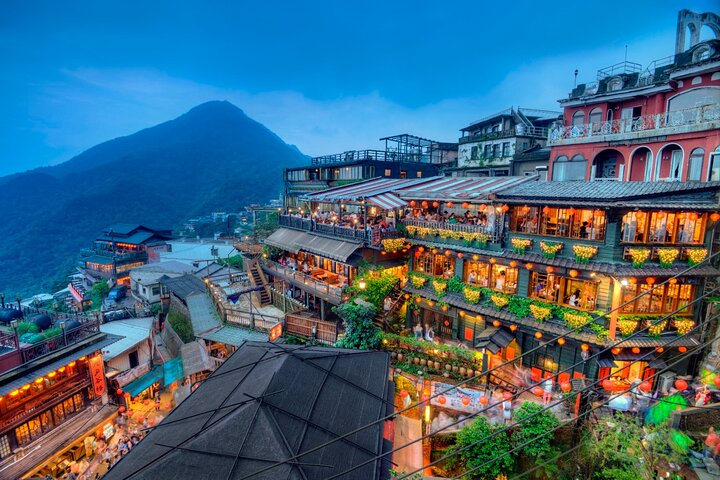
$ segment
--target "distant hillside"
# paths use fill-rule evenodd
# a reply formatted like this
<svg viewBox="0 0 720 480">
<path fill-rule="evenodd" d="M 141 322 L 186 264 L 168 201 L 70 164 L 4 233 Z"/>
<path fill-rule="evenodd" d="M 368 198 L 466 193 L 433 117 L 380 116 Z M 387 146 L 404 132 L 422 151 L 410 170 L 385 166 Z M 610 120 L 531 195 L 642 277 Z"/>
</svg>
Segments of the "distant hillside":
<svg viewBox="0 0 720 480">
<path fill-rule="evenodd" d="M 286 144 L 275 134 L 228 102 L 215 101 L 199 105 L 178 118 L 127 136 L 104 142 L 59 165 L 0 178 L 0 211 L 3 217 L 0 224 L 0 290 L 9 298 L 48 290 L 72 270 L 80 248 L 87 247 L 101 228 L 115 222 L 139 223 L 168 228 L 189 217 L 217 210 L 235 211 L 251 203 L 261 203 L 278 196 L 281 190 L 283 168 L 302 164 L 308 160 L 296 147 Z"/>
</svg>

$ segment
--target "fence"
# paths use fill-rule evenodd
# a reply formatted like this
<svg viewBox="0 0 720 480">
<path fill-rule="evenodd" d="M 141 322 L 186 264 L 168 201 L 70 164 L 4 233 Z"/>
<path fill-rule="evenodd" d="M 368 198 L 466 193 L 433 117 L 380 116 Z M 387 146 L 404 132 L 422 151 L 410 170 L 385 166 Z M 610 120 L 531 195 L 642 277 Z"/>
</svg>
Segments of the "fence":
<svg viewBox="0 0 720 480">
<path fill-rule="evenodd" d="M 326 321 L 300 314 L 286 314 L 285 319 L 285 329 L 286 333 L 307 338 L 314 338 L 321 343 L 330 344 L 334 344 L 337 339 L 337 323 Z"/>
</svg>

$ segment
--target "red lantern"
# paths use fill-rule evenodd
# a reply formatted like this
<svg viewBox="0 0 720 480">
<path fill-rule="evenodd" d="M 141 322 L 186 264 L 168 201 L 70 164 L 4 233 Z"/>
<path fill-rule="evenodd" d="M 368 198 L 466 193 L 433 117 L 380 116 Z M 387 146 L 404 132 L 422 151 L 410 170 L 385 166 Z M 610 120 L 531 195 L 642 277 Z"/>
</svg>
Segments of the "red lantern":
<svg viewBox="0 0 720 480">
<path fill-rule="evenodd" d="M 511 392 L 507 391 L 506 390 L 503 394 L 503 398 L 506 400 L 510 400 L 513 398 L 513 394 Z"/>
<path fill-rule="evenodd" d="M 664 352 L 664 348 L 662 347 L 657 347 L 656 350 L 657 353 L 661 353 Z"/>
<path fill-rule="evenodd" d="M 656 214 L 658 219 L 662 219 L 666 216 L 664 212 L 660 212 Z"/>
<path fill-rule="evenodd" d="M 445 405 L 446 401 L 446 397 L 444 395 L 440 395 L 438 398 L 438 403 L 441 405 Z"/>
<path fill-rule="evenodd" d="M 558 345 L 564 345 L 566 342 L 565 338 L 560 337 L 557 341 Z"/>
<path fill-rule="evenodd" d="M 428 206 L 428 202 L 426 201 L 422 201 L 421 206 L 425 208 L 429 207 Z"/>
<path fill-rule="evenodd" d="M 621 353 L 622 349 L 618 347 L 616 347 L 611 349 L 611 352 L 616 355 Z"/>
<path fill-rule="evenodd" d="M 119 412 L 121 413 L 125 412 L 126 408 L 124 406 L 120 406 L 118 409 Z"/>
<path fill-rule="evenodd" d="M 645 392 L 648 393 L 652 390 L 652 386 L 651 382 L 647 381 L 643 381 L 639 386 L 640 389 Z"/>
<path fill-rule="evenodd" d="M 417 248 L 419 249 L 417 250 L 420 252 L 422 252 L 426 249 L 422 246 L 421 246 Z"/>
<path fill-rule="evenodd" d="M 494 258 L 490 258 L 489 262 L 491 263 L 489 264 L 494 264 L 496 263 L 496 259 Z"/>
<path fill-rule="evenodd" d="M 537 332 L 533 335 L 538 339 L 542 338 L 542 333 L 538 331 L 539 332 Z"/>
<path fill-rule="evenodd" d="M 628 279 L 628 283 L 632 284 L 636 284 L 637 280 L 635 277 L 631 277 L 629 278 Z"/>
<path fill-rule="evenodd" d="M 649 285 L 653 285 L 656 281 L 657 280 L 653 277 L 646 277 L 646 283 Z"/>
<path fill-rule="evenodd" d="M 118 396 L 123 394 L 123 390 L 120 388 L 119 387 L 116 391 L 116 393 Z"/>
<path fill-rule="evenodd" d="M 415 207 L 416 206 L 416 202 L 417 201 L 413 200 L 409 202 L 409 204 L 411 207 Z"/>
<path fill-rule="evenodd" d="M 153 418 L 149 418 L 151 419 L 148 419 L 148 425 L 150 426 L 154 426 L 156 422 L 157 421 Z"/>
<path fill-rule="evenodd" d="M 462 259 L 463 257 L 463 253 L 459 252 L 457 255 L 457 259 L 458 258 Z"/>
<path fill-rule="evenodd" d="M 132 410 L 128 410 L 127 412 L 127 416 L 130 417 L 132 417 L 134 415 L 134 411 Z"/>
<path fill-rule="evenodd" d="M 408 397 L 409 393 L 407 392 L 408 391 L 404 389 L 400 391 L 400 397 L 403 398 L 403 399 Z"/>
<path fill-rule="evenodd" d="M 454 206 L 453 202 L 447 202 L 447 207 L 452 208 Z"/>
<path fill-rule="evenodd" d="M 451 255 L 451 251 L 450 250 L 446 250 L 444 253 L 446 257 L 449 257 Z"/>
<path fill-rule="evenodd" d="M 577 277 L 579 274 L 578 270 L 574 270 L 574 269 L 569 271 L 569 275 L 573 278 Z"/>
<path fill-rule="evenodd" d="M 586 344 L 582 344 L 581 346 L 581 350 L 584 351 L 588 351 L 590 347 Z"/>
<path fill-rule="evenodd" d="M 566 393 L 570 391 L 572 388 L 572 386 L 570 382 L 562 382 L 560 385 L 561 390 Z"/>
<path fill-rule="evenodd" d="M 710 215 L 710 219 L 713 221 L 717 221 L 720 220 L 720 214 L 716 212 Z"/>
<path fill-rule="evenodd" d="M 531 270 L 533 268 L 533 264 L 531 263 L 527 263 L 526 265 L 525 263 L 525 267 L 527 270 Z"/>
<path fill-rule="evenodd" d="M 505 204 L 506 205 L 503 205 L 501 209 L 502 209 L 503 212 L 507 212 L 509 210 L 509 206 Z"/>
<path fill-rule="evenodd" d="M 571 207 L 568 211 L 569 215 L 573 215 L 575 213 L 575 209 Z"/>
<path fill-rule="evenodd" d="M 501 323 L 500 321 L 496 320 L 493 321 L 493 326 L 497 328 L 498 327 L 500 327 Z"/>
<path fill-rule="evenodd" d="M 420 251 L 416 251 L 415 253 L 415 257 L 418 258 L 420 257 L 422 253 Z"/>
<path fill-rule="evenodd" d="M 464 406 L 468 406 L 469 405 L 471 400 L 470 399 L 468 396 L 464 396 L 461 398 L 461 402 Z"/>
<path fill-rule="evenodd" d="M 543 395 L 543 390 L 540 386 L 536 386 L 531 389 L 532 393 L 537 396 L 540 397 Z"/>
<path fill-rule="evenodd" d="M 481 212 L 483 212 L 487 210 L 487 206 L 485 204 L 481 204 L 479 208 Z"/>
<path fill-rule="evenodd" d="M 694 220 L 693 221 L 698 219 L 698 214 L 696 213 L 691 213 L 689 216 L 690 220 Z"/>
<path fill-rule="evenodd" d="M 517 266 L 517 262 L 515 261 L 511 261 L 509 265 L 511 266 L 509 267 L 515 268 Z"/>
<path fill-rule="evenodd" d="M 479 398 L 479 402 L 483 405 L 487 405 L 489 401 L 488 397 L 483 395 Z"/>
<path fill-rule="evenodd" d="M 714 377 L 713 381 L 715 385 L 715 386 L 720 387 L 720 376 L 715 376 L 717 377 Z"/>
<path fill-rule="evenodd" d="M 675 388 L 680 391 L 686 391 L 688 387 L 688 383 L 684 380 L 679 379 L 681 380 L 676 380 L 674 383 Z"/>
<path fill-rule="evenodd" d="M 510 325 L 510 330 L 514 332 L 515 331 L 516 331 L 518 327 L 515 325 Z"/>
<path fill-rule="evenodd" d="M 436 208 L 439 207 L 440 204 L 438 203 L 440 202 L 434 201 L 432 205 Z"/>
<path fill-rule="evenodd" d="M 143 415 L 139 415 L 135 420 L 140 424 L 142 424 L 144 422 L 145 418 Z"/>
<path fill-rule="evenodd" d="M 547 273 L 552 273 L 554 271 L 553 267 L 549 266 L 547 266 L 546 269 Z"/>
<path fill-rule="evenodd" d="M 528 213 L 530 211 L 530 207 L 526 206 L 523 206 L 521 210 L 522 210 L 523 213 Z"/>
<path fill-rule="evenodd" d="M 683 353 L 687 352 L 687 347 L 683 346 L 679 347 L 678 346 L 678 351 L 681 353 Z"/>
<path fill-rule="evenodd" d="M 545 206 L 542 210 L 542 211 L 545 215 L 549 214 L 550 210 L 551 209 L 547 206 Z"/>
<path fill-rule="evenodd" d="M 465 209 L 467 209 L 469 207 L 469 203 L 467 202 L 463 202 L 462 204 L 462 208 Z"/>
<path fill-rule="evenodd" d="M 165 403 L 167 404 L 164 404 L 164 409 L 169 411 L 171 409 L 171 405 L 169 403 Z"/>
<path fill-rule="evenodd" d="M 633 347 L 631 351 L 635 354 L 639 354 L 640 352 L 640 348 L 638 347 Z"/>
<path fill-rule="evenodd" d="M 604 379 L 601 384 L 603 388 L 604 389 L 610 391 L 613 389 L 613 383 L 611 380 L 607 379 Z"/>
</svg>

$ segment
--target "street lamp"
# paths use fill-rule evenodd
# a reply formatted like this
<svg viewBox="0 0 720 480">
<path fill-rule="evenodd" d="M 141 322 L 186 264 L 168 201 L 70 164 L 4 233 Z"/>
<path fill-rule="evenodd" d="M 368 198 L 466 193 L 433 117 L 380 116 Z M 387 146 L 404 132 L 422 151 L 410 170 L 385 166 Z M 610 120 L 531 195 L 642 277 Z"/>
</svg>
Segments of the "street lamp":
<svg viewBox="0 0 720 480">
<path fill-rule="evenodd" d="M 67 345 L 66 326 L 66 322 L 64 321 L 59 322 L 59 324 L 62 331 L 63 337 L 64 345 Z"/>
<path fill-rule="evenodd" d="M 366 288 L 366 283 L 364 279 L 361 279 L 358 284 L 358 286 L 360 289 L 361 290 L 365 290 Z"/>
<path fill-rule="evenodd" d="M 18 321 L 16 319 L 12 319 L 14 320 L 11 320 L 10 324 L 13 329 L 15 338 L 16 347 L 19 351 L 19 339 L 17 329 L 18 325 Z"/>
<path fill-rule="evenodd" d="M 0 292 L 0 301 L 3 309 L 4 307 L 5 309 L 5 294 L 2 292 Z"/>
</svg>

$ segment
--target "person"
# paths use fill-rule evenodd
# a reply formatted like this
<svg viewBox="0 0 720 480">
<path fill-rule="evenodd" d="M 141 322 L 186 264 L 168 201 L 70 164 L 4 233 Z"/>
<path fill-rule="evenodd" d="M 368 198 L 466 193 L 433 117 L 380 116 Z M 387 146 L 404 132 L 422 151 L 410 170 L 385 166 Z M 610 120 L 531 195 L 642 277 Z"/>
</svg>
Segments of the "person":
<svg viewBox="0 0 720 480">
<path fill-rule="evenodd" d="M 512 420 L 512 400 L 510 399 L 505 399 L 502 403 L 503 417 L 505 425 L 506 424 L 510 424 Z"/>
<path fill-rule="evenodd" d="M 543 402 L 546 406 L 551 402 L 552 398 L 553 388 L 553 382 L 552 378 L 547 378 L 543 383 Z"/>
<path fill-rule="evenodd" d="M 428 324 L 425 324 L 425 340 L 430 342 L 434 341 L 434 331 L 432 327 Z"/>
<path fill-rule="evenodd" d="M 702 407 L 707 404 L 709 397 L 709 389 L 707 385 L 704 385 L 703 387 L 697 390 L 695 398 L 695 407 Z"/>
<path fill-rule="evenodd" d="M 384 303 L 384 309 L 385 311 L 389 311 L 392 307 L 392 300 L 389 296 L 385 298 Z"/>
<path fill-rule="evenodd" d="M 503 291 L 505 283 L 505 275 L 506 275 L 504 270 L 501 270 L 498 275 L 496 279 L 495 288 L 496 290 Z"/>
<path fill-rule="evenodd" d="M 678 240 L 682 243 L 689 243 L 690 241 L 690 234 L 684 229 L 684 225 L 679 225 Z"/>
<path fill-rule="evenodd" d="M 472 284 L 476 282 L 477 276 L 476 272 L 474 270 L 469 272 L 468 279 L 467 278 L 468 283 Z"/>
<path fill-rule="evenodd" d="M 576 307 L 579 305 L 580 299 L 580 290 L 576 289 L 570 297 L 568 302 L 570 306 Z"/>
<path fill-rule="evenodd" d="M 420 323 L 416 323 L 413 329 L 414 338 L 419 340 L 423 339 L 423 331 L 422 327 Z"/>
<path fill-rule="evenodd" d="M 587 238 L 588 230 L 587 231 L 588 226 L 588 222 L 587 221 L 583 221 L 579 231 L 580 238 Z"/>
<path fill-rule="evenodd" d="M 158 392 L 155 397 L 155 411 L 157 412 L 160 410 L 161 400 L 159 392 Z"/>
</svg>

